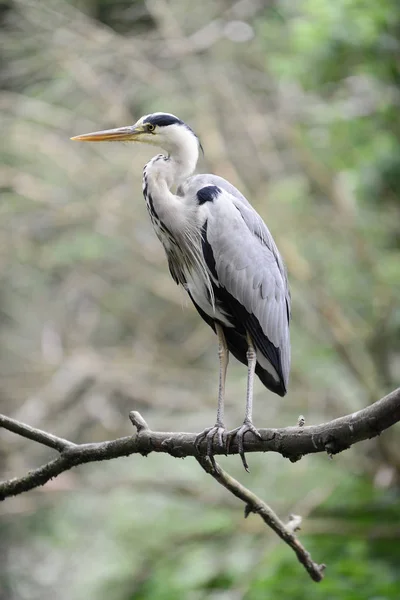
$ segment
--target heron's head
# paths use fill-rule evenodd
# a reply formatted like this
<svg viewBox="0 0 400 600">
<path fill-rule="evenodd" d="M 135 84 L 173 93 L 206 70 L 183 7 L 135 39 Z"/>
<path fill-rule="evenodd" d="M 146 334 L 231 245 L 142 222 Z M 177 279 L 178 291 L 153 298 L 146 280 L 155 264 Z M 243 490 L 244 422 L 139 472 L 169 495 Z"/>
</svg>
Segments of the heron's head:
<svg viewBox="0 0 400 600">
<path fill-rule="evenodd" d="M 157 146 L 162 148 L 170 154 L 194 151 L 194 147 L 198 154 L 198 149 L 201 145 L 197 136 L 191 128 L 173 114 L 157 112 L 141 117 L 134 125 L 113 129 L 100 131 L 76 136 L 70 139 L 78 141 L 97 142 L 107 141 L 140 142 Z"/>
</svg>

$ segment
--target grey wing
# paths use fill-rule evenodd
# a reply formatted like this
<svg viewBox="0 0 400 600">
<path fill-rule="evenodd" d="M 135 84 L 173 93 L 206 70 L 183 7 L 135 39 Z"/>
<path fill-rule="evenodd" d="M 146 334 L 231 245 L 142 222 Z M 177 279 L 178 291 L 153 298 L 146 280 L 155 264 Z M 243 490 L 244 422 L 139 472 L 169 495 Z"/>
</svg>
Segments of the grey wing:
<svg viewBox="0 0 400 600">
<path fill-rule="evenodd" d="M 270 232 L 260 217 L 247 201 L 244 202 L 221 188 L 221 192 L 214 202 L 207 204 L 207 241 L 212 250 L 218 279 L 217 284 L 221 286 L 243 306 L 249 314 L 256 318 L 265 336 L 277 351 L 277 354 L 255 341 L 257 347 L 282 378 L 286 388 L 288 380 L 290 367 L 290 339 L 289 335 L 290 297 L 285 267 Z M 261 359 L 260 364 L 264 367 Z"/>
</svg>

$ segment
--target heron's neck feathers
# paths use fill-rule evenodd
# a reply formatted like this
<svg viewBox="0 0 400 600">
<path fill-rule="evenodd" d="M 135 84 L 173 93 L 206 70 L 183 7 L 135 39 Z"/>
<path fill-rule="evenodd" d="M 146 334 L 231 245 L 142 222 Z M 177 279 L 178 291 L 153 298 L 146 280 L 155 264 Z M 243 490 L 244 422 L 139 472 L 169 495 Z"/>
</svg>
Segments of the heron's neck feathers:
<svg viewBox="0 0 400 600">
<path fill-rule="evenodd" d="M 163 225 L 164 225 L 171 231 L 179 231 L 185 228 L 188 217 L 188 207 L 184 201 L 184 199 L 173 192 L 180 183 L 180 179 L 177 175 L 176 172 L 179 167 L 172 158 L 163 155 L 159 155 L 155 157 L 145 166 L 143 176 L 143 190 L 149 210 L 154 212 Z"/>
<path fill-rule="evenodd" d="M 175 129 L 174 134 L 166 148 L 169 156 L 169 164 L 171 169 L 174 173 L 174 180 L 173 184 L 177 186 L 194 172 L 197 164 L 199 153 L 199 143 L 197 138 L 193 132 L 184 126 L 180 126 Z"/>
<path fill-rule="evenodd" d="M 166 159 L 163 164 L 157 156 L 150 163 L 148 171 L 149 178 L 154 174 L 158 178 L 164 177 L 169 188 L 177 186 L 194 172 L 198 160 L 199 152 L 199 141 L 195 134 L 188 128 L 184 125 L 176 125 L 169 128 L 168 137 L 160 138 L 160 143 L 167 154 Z"/>
<path fill-rule="evenodd" d="M 169 154 L 156 156 L 145 166 L 143 178 L 143 191 L 154 227 L 158 236 L 163 244 L 179 280 L 183 284 L 187 277 L 188 273 L 196 273 L 199 280 L 205 282 L 211 303 L 214 307 L 214 296 L 211 282 L 202 252 L 202 229 L 198 221 L 199 217 L 199 206 L 196 196 L 175 194 L 176 189 L 193 173 L 197 163 L 199 152 L 199 142 L 195 135 L 184 127 L 178 126 L 183 134 L 165 147 Z M 173 240 L 171 244 L 171 235 Z"/>
<path fill-rule="evenodd" d="M 189 204 L 188 200 L 174 193 L 179 186 L 194 172 L 197 163 L 199 152 L 199 146 L 198 139 L 190 130 L 183 126 L 177 126 L 173 134 L 164 145 L 168 155 L 157 155 L 145 166 L 144 173 L 145 184 L 156 212 L 163 223 L 172 229 L 175 229 L 174 225 L 183 226 L 183 221 L 191 218 L 194 207 Z"/>
<path fill-rule="evenodd" d="M 169 148 L 167 148 L 171 161 L 175 167 L 175 173 L 176 179 L 175 184 L 177 185 L 192 174 L 196 167 L 199 156 L 199 140 L 192 130 L 184 125 L 176 126 L 171 137 Z"/>
</svg>

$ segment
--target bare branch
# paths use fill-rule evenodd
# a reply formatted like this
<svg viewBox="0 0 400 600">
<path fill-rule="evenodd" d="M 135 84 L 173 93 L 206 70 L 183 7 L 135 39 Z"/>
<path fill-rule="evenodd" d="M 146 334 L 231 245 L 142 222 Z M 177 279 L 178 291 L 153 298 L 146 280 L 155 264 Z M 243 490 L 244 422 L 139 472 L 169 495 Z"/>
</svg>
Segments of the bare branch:
<svg viewBox="0 0 400 600">
<path fill-rule="evenodd" d="M 75 466 L 85 463 L 112 459 L 133 454 L 147 455 L 152 452 L 166 453 L 176 457 L 198 456 L 195 444 L 196 434 L 190 433 L 155 432 L 150 430 L 140 414 L 133 410 L 129 416 L 137 431 L 137 436 L 129 436 L 110 441 L 79 445 L 34 428 L 4 416 L 0 415 L 0 427 L 59 451 L 60 457 L 22 477 L 0 483 L 0 500 L 13 496 L 45 484 L 50 479 Z M 245 441 L 244 448 L 245 452 L 277 452 L 294 462 L 307 454 L 326 451 L 329 455 L 336 454 L 355 443 L 378 435 L 384 430 L 400 420 L 400 387 L 398 389 L 366 408 L 357 412 L 317 426 L 290 427 L 278 429 L 260 429 L 261 439 L 250 436 Z M 234 439 L 229 450 L 229 454 L 238 454 L 238 447 Z M 223 454 L 224 450 L 215 443 L 213 449 L 215 455 Z M 200 448 L 205 452 L 206 448 L 203 443 Z"/>
<path fill-rule="evenodd" d="M 222 469 L 218 463 L 212 462 L 207 457 L 197 457 L 197 460 L 203 469 L 234 495 L 245 503 L 245 519 L 251 513 L 255 513 L 259 515 L 268 526 L 284 541 L 293 549 L 296 554 L 298 559 L 303 565 L 314 581 L 318 582 L 322 580 L 325 565 L 319 565 L 313 561 L 310 555 L 302 545 L 293 532 L 295 528 L 286 526 L 266 503 Z"/>
<path fill-rule="evenodd" d="M 0 415 L 0 427 L 1 427 L 28 439 L 35 441 L 58 451 L 61 452 L 66 448 L 75 446 L 75 444 L 64 439 L 22 423 L 12 418 Z"/>
<path fill-rule="evenodd" d="M 137 454 L 146 455 L 152 452 L 162 452 L 177 457 L 195 456 L 202 468 L 233 494 L 245 503 L 245 518 L 252 512 L 257 513 L 293 550 L 314 581 L 322 581 L 325 565 L 316 564 L 294 534 L 301 521 L 301 517 L 293 517 L 286 526 L 267 504 L 224 471 L 216 462 L 198 454 L 195 444 L 197 434 L 185 433 L 153 432 L 139 413 L 133 410 L 129 416 L 137 431 L 137 435 L 104 442 L 78 445 L 0 414 L 0 427 L 56 450 L 60 453 L 59 457 L 21 477 L 0 483 L 0 500 L 19 494 L 45 484 L 49 480 L 77 465 Z M 384 430 L 400 420 L 400 388 L 365 409 L 318 426 L 304 427 L 302 418 L 299 426 L 279 429 L 260 429 L 261 438 L 247 439 L 244 445 L 245 452 L 270 451 L 277 452 L 293 461 L 299 460 L 302 455 L 324 451 L 331 455 L 339 452 L 359 441 L 379 435 Z M 238 454 L 237 444 L 234 440 L 229 449 L 230 454 Z M 225 452 L 215 443 L 213 450 L 216 455 Z"/>
</svg>

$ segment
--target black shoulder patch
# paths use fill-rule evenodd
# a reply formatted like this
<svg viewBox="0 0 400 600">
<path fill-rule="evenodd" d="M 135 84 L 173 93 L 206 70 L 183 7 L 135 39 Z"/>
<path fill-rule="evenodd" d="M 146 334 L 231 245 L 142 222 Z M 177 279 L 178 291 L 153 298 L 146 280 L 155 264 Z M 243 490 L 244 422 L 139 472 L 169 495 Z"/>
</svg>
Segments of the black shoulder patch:
<svg viewBox="0 0 400 600">
<path fill-rule="evenodd" d="M 143 122 L 146 123 L 150 123 L 156 126 L 166 126 L 174 124 L 178 124 L 185 125 L 181 120 L 173 115 L 165 113 L 166 114 L 162 113 L 158 114 L 153 114 L 148 116 Z"/>
<path fill-rule="evenodd" d="M 202 188 L 197 192 L 198 204 L 201 205 L 207 202 L 213 202 L 218 196 L 221 192 L 220 188 L 214 185 L 210 185 Z"/>
</svg>

